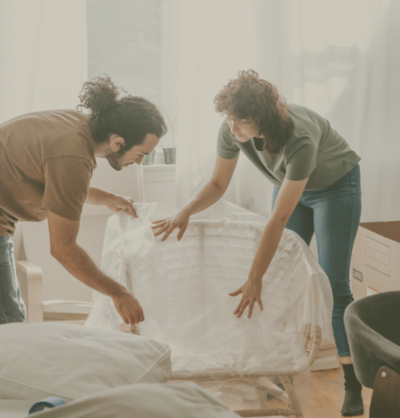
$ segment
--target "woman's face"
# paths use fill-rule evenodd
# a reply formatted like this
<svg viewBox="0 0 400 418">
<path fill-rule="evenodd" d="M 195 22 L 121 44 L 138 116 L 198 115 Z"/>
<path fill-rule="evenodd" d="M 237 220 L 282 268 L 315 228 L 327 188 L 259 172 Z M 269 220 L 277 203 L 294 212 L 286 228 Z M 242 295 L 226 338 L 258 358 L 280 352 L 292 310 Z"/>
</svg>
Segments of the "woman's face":
<svg viewBox="0 0 400 418">
<path fill-rule="evenodd" d="M 255 137 L 260 137 L 257 124 L 255 122 L 248 120 L 238 120 L 234 119 L 227 115 L 227 122 L 230 129 L 231 133 L 235 135 L 236 139 L 240 142 L 246 142 Z"/>
</svg>

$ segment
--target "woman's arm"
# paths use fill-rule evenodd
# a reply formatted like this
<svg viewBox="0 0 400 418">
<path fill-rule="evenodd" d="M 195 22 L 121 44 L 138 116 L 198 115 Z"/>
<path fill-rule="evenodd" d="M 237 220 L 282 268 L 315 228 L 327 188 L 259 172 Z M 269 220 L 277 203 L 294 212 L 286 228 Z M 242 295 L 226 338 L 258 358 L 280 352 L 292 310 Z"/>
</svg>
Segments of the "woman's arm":
<svg viewBox="0 0 400 418">
<path fill-rule="evenodd" d="M 162 241 L 166 240 L 174 229 L 179 228 L 177 239 L 180 240 L 185 232 L 191 215 L 198 213 L 206 209 L 218 201 L 224 194 L 229 185 L 235 169 L 239 157 L 231 159 L 227 159 L 217 156 L 213 173 L 210 179 L 193 197 L 187 204 L 183 206 L 177 215 L 173 217 L 155 222 L 153 226 L 155 237 L 164 233 Z"/>
<path fill-rule="evenodd" d="M 260 310 L 263 310 L 261 298 L 262 279 L 270 264 L 276 252 L 286 224 L 300 199 L 309 178 L 299 181 L 284 180 L 276 200 L 273 212 L 263 232 L 256 255 L 251 268 L 248 279 L 244 285 L 229 295 L 234 296 L 242 294 L 241 300 L 234 313 L 239 319 L 248 305 L 248 313 L 248 318 L 251 317 L 255 301 L 259 304 Z"/>
<path fill-rule="evenodd" d="M 217 157 L 213 173 L 210 179 L 193 197 L 181 210 L 188 212 L 191 215 L 201 212 L 214 204 L 223 196 L 228 187 L 234 172 L 239 157 L 232 159 L 225 159 L 219 156 Z"/>
</svg>

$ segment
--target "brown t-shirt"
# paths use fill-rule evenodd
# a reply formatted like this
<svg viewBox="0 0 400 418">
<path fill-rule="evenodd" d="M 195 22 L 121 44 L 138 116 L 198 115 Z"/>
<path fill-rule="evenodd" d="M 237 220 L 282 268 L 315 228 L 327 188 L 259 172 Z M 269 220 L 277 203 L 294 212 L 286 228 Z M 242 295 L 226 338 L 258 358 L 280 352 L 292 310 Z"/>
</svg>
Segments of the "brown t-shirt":
<svg viewBox="0 0 400 418">
<path fill-rule="evenodd" d="M 16 221 L 41 221 L 47 218 L 47 210 L 71 220 L 78 221 L 87 195 L 91 176 L 95 167 L 93 138 L 89 120 L 84 114 L 71 110 L 56 110 L 37 112 L 23 115 L 0 125 L 0 235 L 13 235 Z"/>
</svg>

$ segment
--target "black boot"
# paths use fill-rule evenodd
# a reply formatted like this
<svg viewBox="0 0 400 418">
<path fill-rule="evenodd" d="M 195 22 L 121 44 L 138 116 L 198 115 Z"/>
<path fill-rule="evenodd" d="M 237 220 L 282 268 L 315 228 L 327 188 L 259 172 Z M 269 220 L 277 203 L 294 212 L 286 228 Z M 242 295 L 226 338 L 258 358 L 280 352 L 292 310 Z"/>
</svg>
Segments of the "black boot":
<svg viewBox="0 0 400 418">
<path fill-rule="evenodd" d="M 342 364 L 344 372 L 345 385 L 345 398 L 341 412 L 342 416 L 353 416 L 362 415 L 364 410 L 362 398 L 361 394 L 362 386 L 359 382 L 355 374 L 354 368 L 353 364 Z"/>
</svg>

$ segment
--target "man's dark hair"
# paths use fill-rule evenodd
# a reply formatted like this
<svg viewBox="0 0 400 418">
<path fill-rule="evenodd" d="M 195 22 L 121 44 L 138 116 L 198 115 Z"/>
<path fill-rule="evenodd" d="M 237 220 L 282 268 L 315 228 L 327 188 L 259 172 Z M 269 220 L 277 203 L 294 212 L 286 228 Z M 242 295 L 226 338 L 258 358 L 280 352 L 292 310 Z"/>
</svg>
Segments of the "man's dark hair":
<svg viewBox="0 0 400 418">
<path fill-rule="evenodd" d="M 167 126 L 161 114 L 155 105 L 144 98 L 130 95 L 119 98 L 120 93 L 120 89 L 114 85 L 110 78 L 106 76 L 104 77 L 97 77 L 83 84 L 82 93 L 79 97 L 82 103 L 76 107 L 79 112 L 82 108 L 91 109 L 90 118 L 93 122 L 94 126 L 94 140 L 99 144 L 107 142 L 110 134 L 115 134 L 122 137 L 125 141 L 125 146 L 118 152 L 121 154 L 129 150 L 134 146 L 142 144 L 147 134 L 154 134 L 161 137 L 167 133 Z"/>
</svg>

